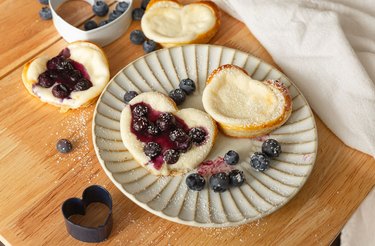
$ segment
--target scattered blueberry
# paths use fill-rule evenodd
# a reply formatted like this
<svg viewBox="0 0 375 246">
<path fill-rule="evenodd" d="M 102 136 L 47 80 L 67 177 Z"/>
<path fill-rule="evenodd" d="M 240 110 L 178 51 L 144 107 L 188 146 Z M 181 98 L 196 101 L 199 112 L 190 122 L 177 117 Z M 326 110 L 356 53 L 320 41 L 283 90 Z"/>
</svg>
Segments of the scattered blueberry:
<svg viewBox="0 0 375 246">
<path fill-rule="evenodd" d="M 262 152 L 267 155 L 267 156 L 272 158 L 273 157 L 278 157 L 281 153 L 281 147 L 277 140 L 273 139 L 267 139 L 262 145 Z"/>
<path fill-rule="evenodd" d="M 66 153 L 70 152 L 73 148 L 72 144 L 69 140 L 65 139 L 62 139 L 58 140 L 58 141 L 56 145 L 56 149 L 61 153 Z"/>
<path fill-rule="evenodd" d="M 151 0 L 142 0 L 141 7 L 141 8 L 145 10 L 146 9 L 148 4 L 150 1 Z"/>
<path fill-rule="evenodd" d="M 163 113 L 161 114 L 160 114 L 156 122 L 156 124 L 161 131 L 165 131 L 171 128 L 175 125 L 175 120 L 174 116 L 170 113 Z"/>
<path fill-rule="evenodd" d="M 142 44 L 145 40 L 146 39 L 145 36 L 141 30 L 133 30 L 130 34 L 130 41 L 134 44 Z"/>
<path fill-rule="evenodd" d="M 124 98 L 124 102 L 127 104 L 135 97 L 139 94 L 135 91 L 129 91 L 125 93 Z"/>
<path fill-rule="evenodd" d="M 109 21 L 112 21 L 116 19 L 121 16 L 122 12 L 115 10 L 113 12 L 112 10 L 112 14 L 111 12 L 109 16 Z"/>
<path fill-rule="evenodd" d="M 224 161 L 228 164 L 230 165 L 234 165 L 238 163 L 239 159 L 239 157 L 238 153 L 232 150 L 231 150 L 227 152 L 224 157 Z"/>
<path fill-rule="evenodd" d="M 173 149 L 170 149 L 166 150 L 163 154 L 163 160 L 168 164 L 175 164 L 178 160 L 180 155 L 179 151 Z"/>
<path fill-rule="evenodd" d="M 49 0 L 39 0 L 40 3 L 44 5 L 48 5 L 49 4 Z"/>
<path fill-rule="evenodd" d="M 181 80 L 179 85 L 180 89 L 181 89 L 188 95 L 192 94 L 196 89 L 196 85 L 195 85 L 194 81 L 188 78 L 186 79 Z"/>
<path fill-rule="evenodd" d="M 135 8 L 132 12 L 132 19 L 138 21 L 142 19 L 142 15 L 143 16 L 145 11 L 141 8 Z"/>
<path fill-rule="evenodd" d="M 98 27 L 104 26 L 105 25 L 109 23 L 109 21 L 107 20 L 103 20 L 99 22 Z"/>
<path fill-rule="evenodd" d="M 269 166 L 269 160 L 268 156 L 263 153 L 257 152 L 256 152 L 252 154 L 250 158 L 251 160 L 251 166 L 257 171 L 265 171 Z"/>
<path fill-rule="evenodd" d="M 128 9 L 129 5 L 130 4 L 124 1 L 121 2 L 118 2 L 116 6 L 116 10 L 122 13 L 126 11 Z"/>
<path fill-rule="evenodd" d="M 214 192 L 222 192 L 226 191 L 229 187 L 229 176 L 225 173 L 223 172 L 219 172 L 211 176 L 209 180 L 210 185 Z"/>
<path fill-rule="evenodd" d="M 63 84 L 59 84 L 55 85 L 52 89 L 52 93 L 55 97 L 63 99 L 64 98 L 68 97 L 70 93 L 67 87 Z"/>
<path fill-rule="evenodd" d="M 75 83 L 74 90 L 77 91 L 83 91 L 88 89 L 93 86 L 92 85 L 91 81 L 88 80 L 84 78 L 81 78 L 77 83 L 76 85 Z"/>
<path fill-rule="evenodd" d="M 160 134 L 160 130 L 157 126 L 153 124 L 149 124 L 147 131 L 149 135 L 150 134 L 152 136 L 156 136 Z"/>
<path fill-rule="evenodd" d="M 179 89 L 175 89 L 169 92 L 169 97 L 173 99 L 174 102 L 178 105 L 182 104 L 185 100 L 186 99 L 186 95 L 184 91 L 178 88 Z"/>
<path fill-rule="evenodd" d="M 84 25 L 84 30 L 86 30 L 86 31 L 94 29 L 98 27 L 97 23 L 96 22 L 92 20 L 88 20 Z"/>
<path fill-rule="evenodd" d="M 157 43 L 155 41 L 151 40 L 147 40 L 143 42 L 143 50 L 147 53 L 149 53 L 156 50 L 157 46 Z"/>
<path fill-rule="evenodd" d="M 95 15 L 100 16 L 100 17 L 104 16 L 108 13 L 109 9 L 108 5 L 103 1 L 101 0 L 99 0 L 95 2 L 92 8 L 93 11 Z"/>
<path fill-rule="evenodd" d="M 231 171 L 230 171 L 228 175 L 229 176 L 229 180 L 230 184 L 231 185 L 235 187 L 240 186 L 244 183 L 245 179 L 242 171 L 235 169 Z"/>
<path fill-rule="evenodd" d="M 53 87 L 54 81 L 50 76 L 48 71 L 47 71 L 43 73 L 38 76 L 38 85 L 39 85 L 44 88 L 50 88 L 52 85 Z"/>
<path fill-rule="evenodd" d="M 141 132 L 145 131 L 148 127 L 148 122 L 146 118 L 144 117 L 140 117 L 133 119 L 133 129 L 137 132 Z"/>
<path fill-rule="evenodd" d="M 206 138 L 207 133 L 206 132 L 204 129 L 197 127 L 195 127 L 191 129 L 190 128 L 189 135 L 194 143 L 199 145 L 200 144 L 204 142 Z"/>
<path fill-rule="evenodd" d="M 188 188 L 195 191 L 201 191 L 204 187 L 206 182 L 203 176 L 197 173 L 191 173 L 193 174 L 189 174 L 186 178 L 186 181 L 185 181 Z"/>
<path fill-rule="evenodd" d="M 52 13 L 50 8 L 48 7 L 42 7 L 42 8 L 39 12 L 40 17 L 44 20 L 48 20 L 52 19 Z"/>
<path fill-rule="evenodd" d="M 136 105 L 133 109 L 133 113 L 136 117 L 140 117 L 147 116 L 148 112 L 148 107 L 144 105 Z"/>
<path fill-rule="evenodd" d="M 174 141 L 182 143 L 183 142 L 187 141 L 187 140 L 189 137 L 184 131 L 183 129 L 179 128 L 176 129 L 170 132 L 169 137 L 171 141 Z"/>
<path fill-rule="evenodd" d="M 159 144 L 155 142 L 148 142 L 144 147 L 144 151 L 145 155 L 151 158 L 152 159 L 159 155 L 161 152 L 161 148 Z"/>
</svg>

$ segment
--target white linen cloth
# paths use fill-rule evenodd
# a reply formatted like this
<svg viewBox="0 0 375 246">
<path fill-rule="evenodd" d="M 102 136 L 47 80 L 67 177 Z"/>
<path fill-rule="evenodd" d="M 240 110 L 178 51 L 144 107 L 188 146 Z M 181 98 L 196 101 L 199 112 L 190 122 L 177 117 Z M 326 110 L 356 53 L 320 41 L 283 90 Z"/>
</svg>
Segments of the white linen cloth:
<svg viewBox="0 0 375 246">
<path fill-rule="evenodd" d="M 224 10 L 236 18 L 244 22 L 251 31 L 272 56 L 274 60 L 302 91 L 313 109 L 324 123 L 347 145 L 375 157 L 375 0 L 212 0 Z M 375 204 L 375 192 L 374 190 L 356 212 L 346 226 L 342 233 L 342 245 L 375 245 L 375 214 L 373 208 Z"/>
</svg>

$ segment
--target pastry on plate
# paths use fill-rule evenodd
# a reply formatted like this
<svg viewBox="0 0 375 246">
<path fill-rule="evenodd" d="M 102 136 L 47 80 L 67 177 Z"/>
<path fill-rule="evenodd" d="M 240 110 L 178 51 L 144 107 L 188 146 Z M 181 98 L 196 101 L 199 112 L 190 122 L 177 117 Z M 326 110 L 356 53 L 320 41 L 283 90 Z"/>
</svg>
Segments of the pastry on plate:
<svg viewBox="0 0 375 246">
<path fill-rule="evenodd" d="M 208 77 L 202 98 L 203 104 L 206 111 L 219 125 L 222 131 L 228 136 L 246 138 L 250 138 L 266 134 L 279 127 L 285 123 L 291 114 L 292 110 L 292 100 L 286 86 L 280 80 L 270 80 L 260 81 L 252 79 L 245 70 L 234 65 L 227 64 L 221 66 L 213 71 Z"/>
<path fill-rule="evenodd" d="M 56 56 L 52 58 L 45 56 L 35 58 L 25 64 L 22 74 L 23 83 L 30 94 L 37 97 L 43 102 L 59 107 L 61 112 L 65 112 L 71 109 L 75 109 L 90 105 L 102 91 L 108 82 L 110 77 L 108 62 L 104 53 L 97 45 L 87 42 L 80 41 L 71 43 Z"/>
<path fill-rule="evenodd" d="M 197 167 L 206 157 L 214 144 L 217 132 L 216 122 L 206 113 L 193 108 L 188 108 L 179 110 L 173 100 L 161 93 L 157 92 L 147 92 L 139 95 L 132 99 L 122 112 L 120 122 L 121 135 L 124 145 L 137 161 L 145 168 L 155 175 L 177 175 L 185 173 Z"/>
<path fill-rule="evenodd" d="M 183 5 L 175 0 L 151 0 L 141 20 L 141 26 L 144 33 L 147 38 L 159 43 L 164 47 L 171 47 L 185 44 L 200 43 L 207 43 L 217 32 L 220 26 L 220 10 L 213 2 L 207 1 L 196 2 L 187 5 Z"/>
</svg>

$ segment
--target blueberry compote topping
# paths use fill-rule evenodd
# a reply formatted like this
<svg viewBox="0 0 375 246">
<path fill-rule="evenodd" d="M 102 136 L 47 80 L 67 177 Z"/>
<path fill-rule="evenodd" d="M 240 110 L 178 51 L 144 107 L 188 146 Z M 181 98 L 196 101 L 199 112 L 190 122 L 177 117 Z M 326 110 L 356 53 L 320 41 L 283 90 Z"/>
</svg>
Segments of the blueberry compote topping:
<svg viewBox="0 0 375 246">
<path fill-rule="evenodd" d="M 84 66 L 81 64 L 69 58 L 70 56 L 70 50 L 66 48 L 60 52 L 60 54 L 54 57 L 47 62 L 47 70 L 39 75 L 37 85 L 45 88 L 49 88 L 53 86 L 52 90 L 52 94 L 56 97 L 61 99 L 68 98 L 73 91 L 83 91 L 88 89 L 93 86 L 90 80 L 90 78 Z"/>
<path fill-rule="evenodd" d="M 139 140 L 145 144 L 144 152 L 150 158 L 155 168 L 159 171 L 162 166 L 163 162 L 171 165 L 177 162 L 181 153 L 187 152 L 193 144 L 198 145 L 204 144 L 207 136 L 207 131 L 202 127 L 190 129 L 183 120 L 171 113 L 160 112 L 153 109 L 150 105 L 143 103 L 138 103 L 131 106 L 132 120 L 131 129 L 132 133 L 136 135 Z M 199 137 L 196 136 L 192 136 L 191 131 L 194 129 L 199 129 Z"/>
</svg>

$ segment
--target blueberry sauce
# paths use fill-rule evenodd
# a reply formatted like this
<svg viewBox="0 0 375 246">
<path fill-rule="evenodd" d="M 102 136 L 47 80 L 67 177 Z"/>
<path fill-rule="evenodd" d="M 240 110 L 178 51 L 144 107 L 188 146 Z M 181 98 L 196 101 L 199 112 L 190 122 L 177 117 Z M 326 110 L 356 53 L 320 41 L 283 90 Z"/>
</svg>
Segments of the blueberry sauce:
<svg viewBox="0 0 375 246">
<path fill-rule="evenodd" d="M 71 92 L 76 91 L 83 91 L 88 89 L 93 86 L 89 75 L 87 71 L 83 65 L 71 59 L 70 58 L 70 51 L 68 48 L 64 48 L 56 57 L 51 58 L 46 64 L 47 70 L 38 76 L 38 83 L 36 83 L 36 86 L 40 86 L 44 88 L 48 88 L 52 87 L 53 95 L 56 97 L 61 99 L 70 98 Z M 61 88 L 64 88 L 64 93 L 59 93 L 62 91 Z"/>
<path fill-rule="evenodd" d="M 189 135 L 190 129 L 185 122 L 185 121 L 175 115 L 158 111 L 154 109 L 149 105 L 145 103 L 138 103 L 130 106 L 132 115 L 131 132 L 136 135 L 137 139 L 146 144 L 150 142 L 154 142 L 160 145 L 161 149 L 160 154 L 152 158 L 150 162 L 153 163 L 155 169 L 160 170 L 166 158 L 165 155 L 167 151 L 173 150 L 175 154 L 174 160 L 166 164 L 172 165 L 177 162 L 180 153 L 184 153 L 188 151 L 193 144 L 198 145 L 202 145 L 205 141 L 198 143 L 192 141 L 194 140 Z M 154 128 L 158 126 L 157 122 L 164 120 L 169 121 L 164 123 L 171 126 L 162 130 L 157 128 L 157 135 L 149 131 L 147 127 L 144 128 L 136 127 L 140 117 L 147 120 L 147 125 Z M 176 130 L 180 133 L 186 136 L 177 138 L 170 133 Z M 139 110 L 140 106 L 147 108 L 147 115 L 142 113 L 139 117 Z M 204 128 L 200 128 L 205 132 L 205 140 L 207 139 L 207 132 Z"/>
</svg>

